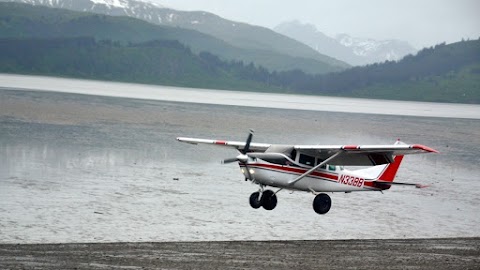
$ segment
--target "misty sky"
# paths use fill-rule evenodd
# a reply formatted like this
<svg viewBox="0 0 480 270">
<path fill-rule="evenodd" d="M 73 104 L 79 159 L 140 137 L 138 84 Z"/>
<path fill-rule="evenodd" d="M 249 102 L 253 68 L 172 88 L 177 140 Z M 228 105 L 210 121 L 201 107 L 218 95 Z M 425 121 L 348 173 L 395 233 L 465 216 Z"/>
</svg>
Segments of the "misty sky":
<svg viewBox="0 0 480 270">
<path fill-rule="evenodd" d="M 361 1 L 349 0 L 211 0 L 149 0 L 171 8 L 183 10 L 202 10 L 211 12 L 228 19 L 272 28 L 282 22 L 296 19 L 304 23 L 314 24 L 321 31 L 332 36 L 339 33 L 346 33 L 354 36 L 381 39 L 398 39 L 407 41 L 417 48 L 434 45 L 443 42 L 449 43 L 459 41 L 463 38 L 478 39 L 480 35 L 480 0 L 365 0 Z"/>
</svg>

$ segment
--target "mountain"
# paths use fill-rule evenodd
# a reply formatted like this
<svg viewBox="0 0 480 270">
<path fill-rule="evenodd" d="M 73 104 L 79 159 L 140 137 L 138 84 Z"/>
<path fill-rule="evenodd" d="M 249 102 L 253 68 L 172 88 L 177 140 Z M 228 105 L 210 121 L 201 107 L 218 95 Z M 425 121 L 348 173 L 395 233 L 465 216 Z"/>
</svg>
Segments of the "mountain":
<svg viewBox="0 0 480 270">
<path fill-rule="evenodd" d="M 416 51 L 411 45 L 406 42 L 395 40 L 384 40 L 380 41 L 367 38 L 360 38 L 352 37 L 346 34 L 340 34 L 333 38 L 328 36 L 321 32 L 313 24 L 303 24 L 298 21 L 291 21 L 280 24 L 273 29 L 277 32 L 297 40 L 307 45 L 321 53 L 326 54 L 355 66 L 387 61 L 392 61 L 399 60 L 406 55 L 415 53 Z"/>
<path fill-rule="evenodd" d="M 247 78 L 242 74 L 262 71 L 252 66 L 247 66 L 237 63 L 228 63 L 222 62 L 208 53 L 195 54 L 188 48 L 177 41 L 162 40 L 125 44 L 108 40 L 98 41 L 91 37 L 52 37 L 48 38 L 0 38 L 0 72 L 6 73 L 45 75 L 52 76 L 128 82 L 202 88 L 263 91 L 283 91 L 280 88 L 268 85 L 251 78 Z"/>
<path fill-rule="evenodd" d="M 207 88 L 267 91 L 278 91 L 304 94 L 443 102 L 480 103 L 480 40 L 464 41 L 451 44 L 442 44 L 421 50 L 415 55 L 408 55 L 399 60 L 354 67 L 340 72 L 313 75 L 299 70 L 273 71 L 240 61 L 226 61 L 209 52 L 200 50 L 201 46 L 208 47 L 229 48 L 227 43 L 197 31 L 150 24 L 144 21 L 127 17 L 117 17 L 14 3 L 0 3 L 0 72 L 27 74 L 36 74 L 119 81 Z M 195 46 L 196 50 L 184 44 Z"/>
<path fill-rule="evenodd" d="M 290 89 L 307 94 L 389 99 L 437 102 L 480 103 L 480 39 L 446 44 L 440 44 L 433 47 L 423 49 L 415 55 L 408 55 L 399 61 L 390 61 L 363 66 L 354 67 L 341 72 L 313 76 L 299 72 L 284 72 L 280 74 L 281 80 L 270 79 L 275 85 Z"/>
<path fill-rule="evenodd" d="M 96 13 L 115 16 L 127 16 L 137 18 L 158 25 L 175 27 L 193 30 L 212 36 L 229 45 L 230 49 L 208 48 L 201 48 L 218 55 L 225 60 L 240 60 L 247 63 L 252 62 L 258 65 L 263 66 L 271 70 L 278 70 L 299 69 L 309 73 L 324 73 L 342 70 L 350 66 L 346 63 L 320 53 L 300 42 L 266 28 L 228 20 L 222 18 L 214 14 L 200 11 L 190 12 L 169 9 L 159 5 L 147 2 L 131 0 L 0 0 L 4 2 L 18 2 L 33 5 L 40 5 L 77 11 Z M 191 47 L 196 51 L 195 44 L 185 44 Z"/>
<path fill-rule="evenodd" d="M 153 40 L 177 40 L 183 44 L 190 47 L 195 53 L 211 50 L 228 54 L 255 53 L 251 51 L 241 50 L 211 36 L 192 30 L 150 24 L 144 21 L 127 17 L 116 17 L 83 12 L 78 12 L 67 10 L 50 8 L 43 6 L 33 6 L 24 4 L 8 3 L 0 3 L 0 38 L 26 38 L 79 37 L 93 37 L 98 40 L 108 40 L 119 41 L 125 43 L 131 42 L 135 43 Z"/>
<path fill-rule="evenodd" d="M 32 74 L 91 79 L 193 87 L 202 88 L 265 91 L 283 91 L 282 89 L 258 80 L 248 74 L 267 74 L 267 69 L 234 61 L 225 62 L 201 49 L 215 47 L 219 50 L 240 51 L 226 43 L 208 35 L 192 30 L 155 25 L 134 18 L 103 15 L 15 3 L 0 3 L 0 73 Z M 183 44 L 191 44 L 196 47 L 197 52 Z"/>
<path fill-rule="evenodd" d="M 193 53 L 189 48 L 177 41 L 167 40 L 149 40 L 141 42 L 106 40 L 98 37 L 122 37 L 122 33 L 118 33 L 118 28 L 125 30 L 129 37 L 136 33 L 138 39 L 151 36 L 145 28 L 138 28 L 133 22 L 143 25 L 148 23 L 136 19 L 75 12 L 54 9 L 29 7 L 37 11 L 45 9 L 50 12 L 28 13 L 22 14 L 25 10 L 15 10 L 0 4 L 0 71 L 8 73 L 33 74 L 143 83 L 222 89 L 229 89 L 284 92 L 319 95 L 443 102 L 480 103 L 480 40 L 464 41 L 452 44 L 440 44 L 434 47 L 423 49 L 415 55 L 408 55 L 398 62 L 390 61 L 351 68 L 341 72 L 312 75 L 298 70 L 270 72 L 264 68 L 241 62 L 225 61 L 208 52 Z M 188 34 L 191 30 L 153 26 L 152 31 L 159 31 L 157 37 L 181 36 L 184 31 Z M 93 34 L 96 38 L 70 35 L 64 38 L 65 31 L 74 29 L 80 35 Z M 15 37 L 1 37 L 15 34 Z M 11 16 L 2 15 L 3 11 Z"/>
<path fill-rule="evenodd" d="M 387 61 L 396 61 L 402 59 L 404 56 L 415 53 L 417 50 L 412 47 L 411 45 L 404 41 L 396 40 L 376 40 L 368 38 L 364 38 L 352 37 L 346 34 L 339 34 L 334 38 L 337 42 L 353 51 L 354 55 L 364 59 L 363 64 L 369 64 Z"/>
</svg>

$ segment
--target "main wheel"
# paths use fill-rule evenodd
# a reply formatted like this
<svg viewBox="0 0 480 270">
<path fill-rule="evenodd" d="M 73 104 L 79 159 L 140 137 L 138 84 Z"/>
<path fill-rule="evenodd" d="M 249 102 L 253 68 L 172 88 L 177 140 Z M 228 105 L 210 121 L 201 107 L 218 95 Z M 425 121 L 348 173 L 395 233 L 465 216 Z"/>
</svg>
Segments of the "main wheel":
<svg viewBox="0 0 480 270">
<path fill-rule="evenodd" d="M 313 208 L 316 213 L 321 214 L 325 214 L 330 210 L 331 206 L 331 199 L 327 194 L 321 193 L 323 194 L 318 194 L 315 198 L 313 202 Z"/>
<path fill-rule="evenodd" d="M 251 194 L 250 199 L 249 201 L 252 208 L 257 209 L 261 207 L 262 205 L 262 199 L 259 192 L 255 192 Z"/>
<path fill-rule="evenodd" d="M 262 195 L 262 205 L 264 209 L 268 210 L 272 210 L 276 207 L 277 203 L 277 198 L 274 192 L 270 190 L 265 190 Z"/>
</svg>

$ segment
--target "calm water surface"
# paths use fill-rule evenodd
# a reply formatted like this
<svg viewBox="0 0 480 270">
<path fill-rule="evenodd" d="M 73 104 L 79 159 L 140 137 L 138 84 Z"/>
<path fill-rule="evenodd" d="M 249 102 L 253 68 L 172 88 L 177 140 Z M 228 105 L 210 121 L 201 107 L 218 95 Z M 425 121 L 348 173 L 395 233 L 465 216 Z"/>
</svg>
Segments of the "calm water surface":
<svg viewBox="0 0 480 270">
<path fill-rule="evenodd" d="M 133 84 L 57 78 L 47 77 L 0 74 L 0 86 L 12 89 L 21 89 L 99 95 L 169 101 L 210 104 L 271 108 L 302 110 L 378 114 L 435 117 L 447 117 L 475 119 L 480 119 L 480 105 L 455 104 L 420 102 L 413 102 L 347 98 L 262 93 L 199 89 Z"/>
</svg>

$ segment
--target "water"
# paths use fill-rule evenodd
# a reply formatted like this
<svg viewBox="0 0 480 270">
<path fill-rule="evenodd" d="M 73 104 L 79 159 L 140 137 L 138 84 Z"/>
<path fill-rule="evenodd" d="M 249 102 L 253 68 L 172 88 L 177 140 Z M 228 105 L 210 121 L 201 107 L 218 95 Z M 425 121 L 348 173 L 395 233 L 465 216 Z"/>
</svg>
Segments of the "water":
<svg viewBox="0 0 480 270">
<path fill-rule="evenodd" d="M 69 93 L 86 94 L 156 100 L 210 104 L 244 106 L 251 107 L 274 108 L 337 112 L 417 116 L 480 119 L 480 105 L 455 104 L 420 102 L 393 101 L 349 98 L 326 97 L 283 94 L 269 94 L 248 92 L 185 88 L 134 84 L 105 82 L 97 81 L 53 78 L 49 77 L 0 74 L 1 86 L 12 89 L 25 89 L 43 91 L 53 91 Z"/>
<path fill-rule="evenodd" d="M 479 182 L 480 121 L 476 119 L 442 118 L 382 115 L 199 104 L 80 95 L 65 93 L 9 90 L 3 89 L 0 95 L 0 243 L 17 243 L 144 241 L 254 240 L 307 239 L 389 238 L 479 236 L 480 180 Z M 398 175 L 398 181 L 415 182 L 432 185 L 425 189 L 394 187 L 383 194 L 376 192 L 330 194 L 333 201 L 332 210 L 325 216 L 316 215 L 311 207 L 313 194 L 280 192 L 278 207 L 272 211 L 250 209 L 247 197 L 258 188 L 244 180 L 235 164 L 220 165 L 220 160 L 236 155 L 235 151 L 214 147 L 183 144 L 175 141 L 177 136 L 238 140 L 245 140 L 250 127 L 256 130 L 254 142 L 296 144 L 359 144 L 391 143 L 399 138 L 408 143 L 419 143 L 438 149 L 441 153 L 406 157 Z"/>
</svg>

